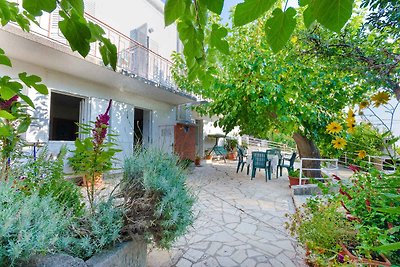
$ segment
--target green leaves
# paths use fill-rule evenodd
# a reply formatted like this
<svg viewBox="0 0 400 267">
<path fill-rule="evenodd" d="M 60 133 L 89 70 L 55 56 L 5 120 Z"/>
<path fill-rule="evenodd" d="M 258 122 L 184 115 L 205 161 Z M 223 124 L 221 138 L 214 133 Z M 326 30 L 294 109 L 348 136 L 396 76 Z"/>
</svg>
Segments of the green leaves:
<svg viewBox="0 0 400 267">
<path fill-rule="evenodd" d="M 64 10 L 70 10 L 72 7 L 79 15 L 83 15 L 84 13 L 84 4 L 83 0 L 62 0 L 61 2 L 61 6 L 62 6 Z"/>
<path fill-rule="evenodd" d="M 294 8 L 289 8 L 284 12 L 278 8 L 273 11 L 273 17 L 269 19 L 266 23 L 265 31 L 267 40 L 273 51 L 276 53 L 281 50 L 289 39 L 295 28 L 296 24 L 296 20 L 295 18 L 296 12 Z"/>
<path fill-rule="evenodd" d="M 260 17 L 267 11 L 271 8 L 276 1 L 277 0 L 245 0 L 244 2 L 237 5 L 235 10 L 234 17 L 234 25 L 237 26 L 241 26 L 246 24 Z"/>
<path fill-rule="evenodd" d="M 90 44 L 89 40 L 91 39 L 91 33 L 89 28 L 85 22 L 76 12 L 72 11 L 70 17 L 64 12 L 60 10 L 60 16 L 64 19 L 58 23 L 60 29 L 62 33 L 68 41 L 72 50 L 76 51 L 84 57 L 86 57 L 90 50 Z"/>
<path fill-rule="evenodd" d="M 339 33 L 341 29 L 350 18 L 351 17 L 354 0 L 338 0 L 334 1 L 330 0 L 309 0 L 305 1 L 300 1 L 300 5 L 303 6 L 309 5 L 303 14 L 306 27 L 309 27 L 314 20 L 316 20 L 328 29 Z"/>
<path fill-rule="evenodd" d="M 208 10 L 209 10 L 219 15 L 221 14 L 223 8 L 224 0 L 204 0 L 206 4 Z"/>
<path fill-rule="evenodd" d="M 28 76 L 26 72 L 24 72 L 19 74 L 19 78 L 29 87 L 31 88 L 32 87 L 40 93 L 45 95 L 48 94 L 48 90 L 46 86 L 44 84 L 40 83 L 42 80 L 41 78 L 35 75 L 32 75 Z"/>
<path fill-rule="evenodd" d="M 221 52 L 225 54 L 229 54 L 229 45 L 227 41 L 223 39 L 223 38 L 227 36 L 228 32 L 226 28 L 222 27 L 217 24 L 213 24 L 212 27 L 211 35 L 210 36 L 210 44 L 211 46 L 216 48 Z"/>
<path fill-rule="evenodd" d="M 13 115 L 8 112 L 4 110 L 0 110 L 0 117 L 7 119 L 8 119 L 10 120 L 15 118 Z"/>
<path fill-rule="evenodd" d="M 314 12 L 315 16 L 319 23 L 320 23 L 327 28 L 331 30 L 339 33 L 341 29 L 350 18 L 351 17 L 354 0 L 338 0 L 334 1 L 330 0 L 319 0 L 314 2 Z"/>
<path fill-rule="evenodd" d="M 179 17 L 185 13 L 186 5 L 186 0 L 167 0 L 167 1 L 164 8 L 164 18 L 165 26 L 167 26 L 175 22 Z"/>
<path fill-rule="evenodd" d="M 5 65 L 11 67 L 12 67 L 11 61 L 10 60 L 5 54 L 4 49 L 3 51 L 0 47 L 0 63 L 1 65 Z"/>
<path fill-rule="evenodd" d="M 57 5 L 55 4 L 58 3 L 54 0 L 23 0 L 23 5 L 22 3 L 23 8 L 31 14 L 35 16 L 40 16 L 44 13 L 41 11 L 51 12 L 55 10 Z"/>
</svg>

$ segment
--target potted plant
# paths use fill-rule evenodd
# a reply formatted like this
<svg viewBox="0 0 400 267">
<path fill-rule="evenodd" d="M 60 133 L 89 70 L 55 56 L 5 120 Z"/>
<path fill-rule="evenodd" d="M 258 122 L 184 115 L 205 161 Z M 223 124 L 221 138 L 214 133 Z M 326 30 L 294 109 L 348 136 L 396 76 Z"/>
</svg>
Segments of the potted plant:
<svg viewBox="0 0 400 267">
<path fill-rule="evenodd" d="M 201 161 L 201 157 L 198 155 L 195 156 L 195 162 L 194 160 L 195 166 L 199 167 L 197 166 L 200 166 Z"/>
<path fill-rule="evenodd" d="M 294 185 L 299 185 L 300 169 L 295 169 L 297 170 L 290 170 L 288 174 L 289 182 L 289 187 L 293 186 Z M 303 185 L 307 183 L 307 180 L 302 180 L 302 185 Z"/>
<path fill-rule="evenodd" d="M 235 139 L 226 139 L 225 148 L 226 149 L 228 153 L 227 154 L 227 159 L 231 160 L 235 160 L 236 156 L 236 148 L 238 144 L 238 141 Z"/>
<path fill-rule="evenodd" d="M 205 159 L 207 160 L 211 160 L 212 159 L 211 150 L 210 149 L 206 149 L 205 152 L 204 156 L 205 154 Z"/>
</svg>

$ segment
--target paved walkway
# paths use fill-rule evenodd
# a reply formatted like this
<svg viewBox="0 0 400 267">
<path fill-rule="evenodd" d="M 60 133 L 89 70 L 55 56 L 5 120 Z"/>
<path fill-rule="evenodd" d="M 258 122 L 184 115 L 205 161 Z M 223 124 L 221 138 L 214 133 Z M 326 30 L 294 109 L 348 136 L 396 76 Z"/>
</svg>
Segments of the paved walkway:
<svg viewBox="0 0 400 267">
<path fill-rule="evenodd" d="M 180 267 L 217 266 L 286 266 L 306 266 L 302 258 L 305 252 L 298 248 L 294 239 L 290 237 L 284 227 L 285 214 L 293 211 L 294 207 L 289 188 L 287 177 L 285 176 L 266 182 L 264 171 L 258 172 L 255 179 L 251 180 L 244 172 L 236 174 L 236 162 L 224 162 L 218 163 L 203 163 L 202 167 L 195 168 L 189 177 L 188 184 L 198 196 L 198 200 L 195 205 L 196 221 L 185 236 L 179 239 L 170 251 L 162 251 L 152 248 L 148 256 L 148 266 L 159 267 L 176 266 Z"/>
</svg>

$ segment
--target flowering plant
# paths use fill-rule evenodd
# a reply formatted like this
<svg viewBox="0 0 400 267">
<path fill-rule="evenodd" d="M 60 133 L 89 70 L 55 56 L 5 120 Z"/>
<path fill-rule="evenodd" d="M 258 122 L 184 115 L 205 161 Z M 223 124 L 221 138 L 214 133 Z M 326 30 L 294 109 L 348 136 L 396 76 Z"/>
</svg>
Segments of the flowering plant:
<svg viewBox="0 0 400 267">
<path fill-rule="evenodd" d="M 111 107 L 112 101 L 111 99 L 107 108 L 104 114 L 97 116 L 96 121 L 89 125 L 84 124 L 80 124 L 80 135 L 90 135 L 84 139 L 77 138 L 75 141 L 75 150 L 72 150 L 73 154 L 68 160 L 75 173 L 77 173 L 85 176 L 87 180 L 86 184 L 88 198 L 90 206 L 93 207 L 95 186 L 94 184 L 96 175 L 113 169 L 112 166 L 115 154 L 121 150 L 115 148 L 115 143 L 113 143 L 113 134 L 108 134 L 110 141 L 106 142 L 107 131 L 109 127 L 109 119 L 110 121 L 109 111 Z"/>
</svg>

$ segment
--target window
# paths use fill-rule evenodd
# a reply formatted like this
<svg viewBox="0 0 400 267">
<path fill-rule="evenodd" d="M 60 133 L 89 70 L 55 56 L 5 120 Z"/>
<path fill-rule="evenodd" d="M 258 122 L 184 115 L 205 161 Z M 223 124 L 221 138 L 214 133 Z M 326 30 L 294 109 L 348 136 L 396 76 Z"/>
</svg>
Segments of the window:
<svg viewBox="0 0 400 267">
<path fill-rule="evenodd" d="M 81 111 L 81 106 L 83 102 L 83 98 L 76 97 L 52 92 L 51 94 L 50 107 L 50 117 L 49 136 L 49 140 L 74 141 L 78 136 L 78 128 L 77 123 L 80 122 Z"/>
</svg>

